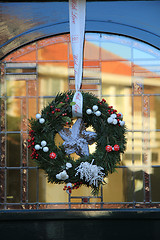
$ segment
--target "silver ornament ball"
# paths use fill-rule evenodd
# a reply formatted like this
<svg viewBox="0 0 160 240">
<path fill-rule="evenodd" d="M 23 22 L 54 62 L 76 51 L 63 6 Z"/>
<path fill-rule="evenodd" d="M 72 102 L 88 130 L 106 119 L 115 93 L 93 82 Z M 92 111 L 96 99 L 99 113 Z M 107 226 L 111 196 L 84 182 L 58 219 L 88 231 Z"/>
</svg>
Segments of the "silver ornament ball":
<svg viewBox="0 0 160 240">
<path fill-rule="evenodd" d="M 47 143 L 44 139 L 42 142 L 41 140 L 41 146 L 43 147 L 47 145 Z"/>
<path fill-rule="evenodd" d="M 37 150 L 41 149 L 41 146 L 38 144 L 36 144 L 34 148 Z"/>
<path fill-rule="evenodd" d="M 101 114 L 101 112 L 100 111 L 97 111 L 96 110 L 95 115 L 99 117 Z"/>
<path fill-rule="evenodd" d="M 113 122 L 114 126 L 115 125 L 118 123 L 117 119 L 114 119 Z"/>
<path fill-rule="evenodd" d="M 43 150 L 44 152 L 48 152 L 49 150 L 49 148 L 48 147 L 44 147 Z"/>
<path fill-rule="evenodd" d="M 89 116 L 92 112 L 92 110 L 91 109 L 87 109 L 86 112 Z"/>
<path fill-rule="evenodd" d="M 111 117 L 115 119 L 117 116 L 116 114 L 111 114 Z"/>
<path fill-rule="evenodd" d="M 36 114 L 36 119 L 40 119 L 41 118 L 41 114 L 37 113 L 39 114 Z"/>
<path fill-rule="evenodd" d="M 110 125 L 113 121 L 113 118 L 111 117 L 110 116 L 107 120 L 107 121 Z"/>
<path fill-rule="evenodd" d="M 97 111 L 98 110 L 98 106 L 96 105 L 95 105 L 92 107 L 93 111 Z"/>
<path fill-rule="evenodd" d="M 44 118 L 40 118 L 39 121 L 42 125 L 45 121 L 45 119 Z"/>
</svg>

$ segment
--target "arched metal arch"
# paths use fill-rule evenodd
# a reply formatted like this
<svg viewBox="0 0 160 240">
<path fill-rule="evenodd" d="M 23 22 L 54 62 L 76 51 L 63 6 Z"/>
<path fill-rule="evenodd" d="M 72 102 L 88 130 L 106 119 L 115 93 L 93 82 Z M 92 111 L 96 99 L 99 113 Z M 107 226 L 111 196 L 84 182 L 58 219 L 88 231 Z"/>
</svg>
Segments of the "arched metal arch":
<svg viewBox="0 0 160 240">
<path fill-rule="evenodd" d="M 0 3 L 0 14 L 1 18 L 0 35 L 0 59 L 16 49 L 39 39 L 55 35 L 69 32 L 68 2 L 60 2 L 54 1 L 52 2 L 12 2 Z M 88 1 L 86 9 L 86 32 L 99 32 L 119 34 L 138 39 L 147 43 L 159 49 L 160 49 L 160 30 L 159 26 L 160 18 L 160 1 L 119 1 L 121 2 L 113 1 L 93 1 L 95 2 Z"/>
</svg>

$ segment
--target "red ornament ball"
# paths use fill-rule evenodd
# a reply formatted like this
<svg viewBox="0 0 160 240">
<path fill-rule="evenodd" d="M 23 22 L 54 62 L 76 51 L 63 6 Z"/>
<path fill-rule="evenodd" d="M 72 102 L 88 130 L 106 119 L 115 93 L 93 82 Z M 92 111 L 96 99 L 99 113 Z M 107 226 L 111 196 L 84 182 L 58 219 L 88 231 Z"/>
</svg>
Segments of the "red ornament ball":
<svg viewBox="0 0 160 240">
<path fill-rule="evenodd" d="M 55 159 L 56 157 L 56 153 L 52 152 L 51 152 L 49 156 L 51 159 Z"/>
<path fill-rule="evenodd" d="M 115 144 L 117 145 L 114 145 L 114 151 L 119 151 L 120 148 L 119 145 Z"/>
<path fill-rule="evenodd" d="M 112 146 L 108 145 L 107 145 L 105 149 L 106 149 L 107 152 L 111 152 L 112 150 Z"/>
</svg>

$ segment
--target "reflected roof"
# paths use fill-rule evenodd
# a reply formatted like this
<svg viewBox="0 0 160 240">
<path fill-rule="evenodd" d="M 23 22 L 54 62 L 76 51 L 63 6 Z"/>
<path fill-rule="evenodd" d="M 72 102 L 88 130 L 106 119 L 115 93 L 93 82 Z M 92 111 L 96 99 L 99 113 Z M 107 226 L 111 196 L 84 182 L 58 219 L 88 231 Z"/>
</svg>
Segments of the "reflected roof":
<svg viewBox="0 0 160 240">
<path fill-rule="evenodd" d="M 7 2 L 0 3 L 0 13 L 1 19 L 0 30 L 0 58 L 2 58 L 14 50 L 24 45 L 39 39 L 50 36 L 69 32 L 68 6 L 68 2 L 59 2 L 56 1 L 52 2 Z M 159 26 L 160 18 L 160 1 L 107 1 L 87 1 L 86 16 L 86 31 L 96 32 L 107 32 L 125 35 L 139 39 L 148 43 L 160 49 L 160 30 Z"/>
</svg>

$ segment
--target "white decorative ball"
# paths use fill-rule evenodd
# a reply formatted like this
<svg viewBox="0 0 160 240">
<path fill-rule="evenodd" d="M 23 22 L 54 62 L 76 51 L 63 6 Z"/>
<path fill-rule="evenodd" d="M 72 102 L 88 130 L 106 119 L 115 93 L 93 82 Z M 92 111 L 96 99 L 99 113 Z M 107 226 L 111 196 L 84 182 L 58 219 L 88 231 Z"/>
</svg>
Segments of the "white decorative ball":
<svg viewBox="0 0 160 240">
<path fill-rule="evenodd" d="M 66 183 L 68 184 L 65 186 L 70 187 L 72 188 L 72 183 Z"/>
<path fill-rule="evenodd" d="M 60 174 L 62 180 L 65 180 L 69 178 L 69 176 L 67 174 L 66 170 L 63 170 Z"/>
<path fill-rule="evenodd" d="M 92 110 L 91 109 L 87 109 L 86 112 L 89 116 L 92 112 Z"/>
<path fill-rule="evenodd" d="M 43 147 L 47 145 L 47 143 L 44 139 L 42 142 L 41 140 L 41 146 Z"/>
<path fill-rule="evenodd" d="M 67 174 L 66 170 L 64 170 L 60 173 L 61 177 L 61 178 L 65 178 L 67 175 Z"/>
<path fill-rule="evenodd" d="M 110 125 L 113 121 L 113 118 L 111 117 L 110 116 L 107 120 L 107 121 Z"/>
<path fill-rule="evenodd" d="M 45 119 L 44 118 L 40 118 L 39 121 L 42 125 L 45 121 Z"/>
<path fill-rule="evenodd" d="M 36 114 L 36 119 L 40 119 L 41 118 L 41 114 L 37 113 L 39 114 Z"/>
<path fill-rule="evenodd" d="M 66 163 L 66 169 L 72 168 L 72 164 L 70 163 Z"/>
<path fill-rule="evenodd" d="M 111 117 L 115 119 L 117 116 L 116 114 L 111 114 Z"/>
<path fill-rule="evenodd" d="M 118 123 L 117 119 L 114 119 L 113 122 L 114 126 L 115 125 Z"/>
<path fill-rule="evenodd" d="M 44 147 L 43 150 L 44 152 L 48 152 L 49 150 L 49 148 L 48 147 Z"/>
<path fill-rule="evenodd" d="M 118 121 L 120 122 L 120 126 L 124 126 L 125 122 L 126 121 Z"/>
<path fill-rule="evenodd" d="M 93 111 L 97 111 L 98 110 L 98 106 L 96 105 L 95 105 L 92 107 Z"/>
<path fill-rule="evenodd" d="M 96 116 L 100 116 L 101 114 L 101 112 L 100 111 L 96 111 L 95 114 Z"/>
<path fill-rule="evenodd" d="M 58 174 L 56 176 L 57 179 L 61 180 L 61 176 L 62 175 Z"/>
<path fill-rule="evenodd" d="M 37 150 L 41 149 L 41 146 L 38 144 L 36 144 L 34 148 Z"/>
<path fill-rule="evenodd" d="M 69 175 L 67 175 L 61 180 L 65 180 L 69 178 Z"/>
</svg>

